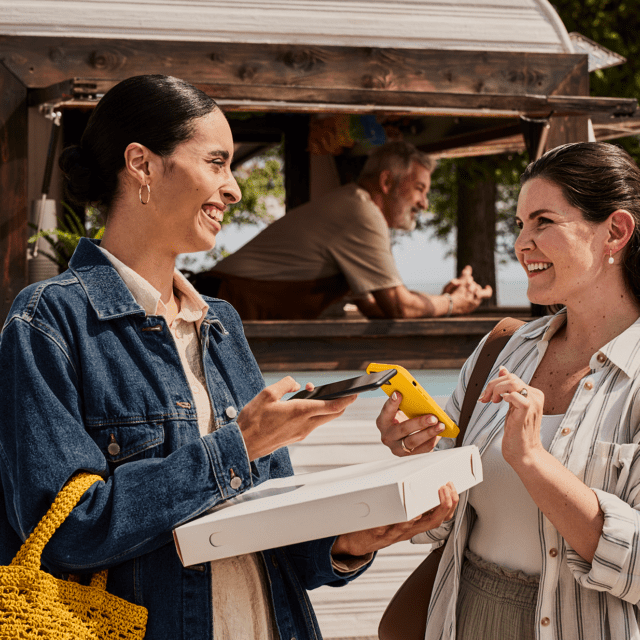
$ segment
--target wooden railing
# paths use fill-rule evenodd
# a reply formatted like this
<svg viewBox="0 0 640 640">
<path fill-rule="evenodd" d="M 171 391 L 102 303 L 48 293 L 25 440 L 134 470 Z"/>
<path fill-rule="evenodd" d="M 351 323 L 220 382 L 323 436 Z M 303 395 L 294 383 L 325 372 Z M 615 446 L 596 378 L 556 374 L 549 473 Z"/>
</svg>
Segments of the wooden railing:
<svg viewBox="0 0 640 640">
<path fill-rule="evenodd" d="M 480 313 L 463 317 L 397 320 L 332 319 L 304 321 L 248 321 L 244 323 L 247 339 L 262 371 L 362 370 L 372 361 L 396 363 L 410 369 L 457 368 L 461 366 L 485 334 L 489 332 L 501 317 L 512 316 L 526 319 L 530 317 L 530 309 L 525 307 L 483 309 Z"/>
</svg>

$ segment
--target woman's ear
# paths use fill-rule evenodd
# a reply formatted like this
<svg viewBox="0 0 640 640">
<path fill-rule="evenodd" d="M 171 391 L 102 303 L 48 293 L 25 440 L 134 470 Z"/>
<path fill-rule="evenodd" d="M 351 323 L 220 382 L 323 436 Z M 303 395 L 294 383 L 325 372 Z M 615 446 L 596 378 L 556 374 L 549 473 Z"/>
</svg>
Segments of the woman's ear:
<svg viewBox="0 0 640 640">
<path fill-rule="evenodd" d="M 623 209 L 614 211 L 608 218 L 609 228 L 609 235 L 606 248 L 614 254 L 618 252 L 624 248 L 631 238 L 635 229 L 635 222 L 634 218 L 630 212 Z"/>
<path fill-rule="evenodd" d="M 142 144 L 133 142 L 126 147 L 124 154 L 126 173 L 140 185 L 149 183 L 153 168 L 152 166 L 154 159 L 150 150 Z"/>
</svg>

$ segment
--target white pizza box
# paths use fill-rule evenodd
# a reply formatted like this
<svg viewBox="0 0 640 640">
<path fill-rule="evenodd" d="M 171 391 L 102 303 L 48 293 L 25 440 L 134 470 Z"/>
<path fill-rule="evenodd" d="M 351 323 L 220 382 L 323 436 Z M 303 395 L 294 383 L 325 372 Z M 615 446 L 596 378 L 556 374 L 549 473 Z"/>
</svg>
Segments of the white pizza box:
<svg viewBox="0 0 640 640">
<path fill-rule="evenodd" d="M 178 553 L 185 566 L 369 528 L 408 521 L 439 505 L 438 489 L 451 480 L 460 494 L 482 481 L 482 466 L 477 446 L 466 446 L 453 449 L 394 459 L 353 465 L 335 469 L 268 480 L 215 508 L 207 514 L 178 527 L 173 532 Z"/>
</svg>

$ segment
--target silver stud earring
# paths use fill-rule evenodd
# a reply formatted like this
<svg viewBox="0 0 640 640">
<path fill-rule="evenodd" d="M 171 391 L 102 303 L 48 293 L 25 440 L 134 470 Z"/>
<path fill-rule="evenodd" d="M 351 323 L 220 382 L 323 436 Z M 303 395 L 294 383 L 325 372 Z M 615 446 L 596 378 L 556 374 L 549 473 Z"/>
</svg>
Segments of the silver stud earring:
<svg viewBox="0 0 640 640">
<path fill-rule="evenodd" d="M 614 258 L 613 258 L 611 250 L 610 249 L 610 254 L 608 259 L 608 263 L 611 265 L 614 264 Z"/>
</svg>

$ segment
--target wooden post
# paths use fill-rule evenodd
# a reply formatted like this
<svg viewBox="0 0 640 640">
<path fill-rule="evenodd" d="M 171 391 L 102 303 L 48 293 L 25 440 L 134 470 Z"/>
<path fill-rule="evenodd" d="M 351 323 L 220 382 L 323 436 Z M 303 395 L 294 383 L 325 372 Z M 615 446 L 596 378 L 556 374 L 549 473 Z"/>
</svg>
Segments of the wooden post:
<svg viewBox="0 0 640 640">
<path fill-rule="evenodd" d="M 0 153 L 0 192 L 3 196 L 0 200 L 0 249 L 1 273 L 0 322 L 4 322 L 8 314 L 12 301 L 21 289 L 25 287 L 27 282 L 28 199 L 27 182 L 28 169 L 27 165 L 28 147 L 27 141 L 28 121 L 27 89 L 4 65 L 0 63 Z"/>
<path fill-rule="evenodd" d="M 496 229 L 496 182 L 490 175 L 492 167 L 491 160 L 487 158 L 465 158 L 459 160 L 457 165 L 458 177 L 457 181 L 458 195 L 457 220 L 457 276 L 467 264 L 472 266 L 474 279 L 483 286 L 490 285 L 493 290 L 493 295 L 485 304 L 495 306 L 497 302 L 495 259 Z M 482 162 L 487 162 L 487 171 L 480 171 Z"/>
<path fill-rule="evenodd" d="M 588 116 L 567 116 L 563 117 L 550 117 L 550 128 L 546 145 L 547 150 L 566 143 L 588 141 Z M 590 88 L 587 56 L 585 55 L 582 63 L 577 65 L 572 74 L 567 77 L 553 93 L 554 96 L 564 95 L 579 96 L 588 96 Z"/>
<path fill-rule="evenodd" d="M 285 139 L 284 145 L 285 205 L 287 211 L 305 203 L 310 200 L 310 165 L 308 149 L 309 127 L 309 115 L 292 115 L 287 117 L 287 124 L 284 135 Z"/>
</svg>

